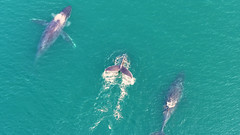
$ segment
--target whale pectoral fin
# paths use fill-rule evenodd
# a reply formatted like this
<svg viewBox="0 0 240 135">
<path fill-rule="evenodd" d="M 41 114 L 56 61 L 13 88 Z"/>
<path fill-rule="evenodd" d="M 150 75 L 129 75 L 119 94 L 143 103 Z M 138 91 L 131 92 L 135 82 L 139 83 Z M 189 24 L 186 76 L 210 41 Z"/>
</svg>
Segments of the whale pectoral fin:
<svg viewBox="0 0 240 135">
<path fill-rule="evenodd" d="M 151 133 L 150 135 L 164 135 L 163 131 L 162 134 L 159 130 L 158 132 Z"/>
<path fill-rule="evenodd" d="M 34 18 L 30 20 L 33 22 L 44 26 L 48 25 L 48 22 L 46 20 L 36 19 Z"/>
<path fill-rule="evenodd" d="M 124 67 L 122 67 L 120 71 L 124 74 L 132 78 L 133 77 L 131 72 L 127 69 Z"/>
<path fill-rule="evenodd" d="M 114 71 L 118 72 L 120 70 L 120 66 L 118 65 L 113 65 L 115 66 L 111 66 L 105 69 L 105 71 Z"/>
<path fill-rule="evenodd" d="M 54 17 L 57 15 L 53 13 L 52 14 L 51 12 L 51 16 Z"/>
<path fill-rule="evenodd" d="M 67 21 L 65 26 L 68 27 L 72 24 L 71 23 L 70 21 Z"/>
<path fill-rule="evenodd" d="M 63 38 L 65 40 L 70 43 L 71 43 L 74 48 L 76 47 L 76 45 L 73 41 L 72 39 L 66 32 L 63 31 L 62 30 L 61 35 Z"/>
</svg>

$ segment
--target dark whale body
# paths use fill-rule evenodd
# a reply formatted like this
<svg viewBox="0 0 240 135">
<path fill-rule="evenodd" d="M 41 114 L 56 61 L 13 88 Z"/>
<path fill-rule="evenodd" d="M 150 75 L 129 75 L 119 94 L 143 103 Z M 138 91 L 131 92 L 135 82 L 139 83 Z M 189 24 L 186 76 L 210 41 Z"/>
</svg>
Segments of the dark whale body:
<svg viewBox="0 0 240 135">
<path fill-rule="evenodd" d="M 46 26 L 46 27 L 41 37 L 38 47 L 37 55 L 36 56 L 37 58 L 41 56 L 56 40 L 59 36 L 60 35 L 62 35 L 63 38 L 70 42 L 75 46 L 75 45 L 72 41 L 72 40 L 68 34 L 61 30 L 65 27 L 67 21 L 71 14 L 72 8 L 71 6 L 67 6 L 69 7 L 65 7 L 60 13 L 55 16 L 51 22 L 47 23 L 48 22 L 43 20 L 37 19 L 33 19 L 31 20 L 42 25 Z"/>
<path fill-rule="evenodd" d="M 184 79 L 184 75 L 185 74 L 181 73 L 176 77 L 175 81 L 171 84 L 164 107 L 163 116 L 164 116 L 163 119 L 163 123 L 161 129 L 161 131 L 160 132 L 156 132 L 151 135 L 164 135 L 164 128 L 166 124 L 170 118 L 176 108 L 176 107 L 180 100 L 182 96 L 183 85 Z"/>
</svg>

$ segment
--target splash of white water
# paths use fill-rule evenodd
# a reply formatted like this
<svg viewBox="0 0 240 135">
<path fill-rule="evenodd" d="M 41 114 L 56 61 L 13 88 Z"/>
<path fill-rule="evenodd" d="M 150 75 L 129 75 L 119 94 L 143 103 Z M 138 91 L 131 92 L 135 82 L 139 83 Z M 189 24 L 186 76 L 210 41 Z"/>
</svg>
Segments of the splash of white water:
<svg viewBox="0 0 240 135">
<path fill-rule="evenodd" d="M 127 86 L 132 85 L 134 84 L 136 79 L 134 78 L 130 78 L 129 76 L 123 75 L 122 76 L 122 83 L 120 85 L 121 92 L 117 102 L 117 104 L 114 111 L 114 114 L 113 114 L 116 120 L 118 120 L 124 117 L 121 115 L 121 110 L 122 110 L 121 106 L 121 102 L 124 102 L 125 95 L 126 97 L 128 94 L 126 90 Z"/>
<path fill-rule="evenodd" d="M 101 119 L 96 122 L 95 122 L 93 127 L 90 127 L 90 130 L 94 130 L 101 122 L 104 118 L 103 116 Z"/>
</svg>

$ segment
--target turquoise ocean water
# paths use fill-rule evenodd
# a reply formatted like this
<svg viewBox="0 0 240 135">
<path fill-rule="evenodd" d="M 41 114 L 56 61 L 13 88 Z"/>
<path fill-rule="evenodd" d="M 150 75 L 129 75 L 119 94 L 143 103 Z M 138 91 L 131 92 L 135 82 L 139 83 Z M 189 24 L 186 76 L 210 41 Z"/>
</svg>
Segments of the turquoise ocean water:
<svg viewBox="0 0 240 135">
<path fill-rule="evenodd" d="M 161 129 L 164 99 L 169 86 L 177 74 L 182 71 L 185 73 L 184 94 L 176 110 L 165 127 L 165 134 L 170 135 L 240 135 L 240 55 L 240 3 L 236 0 L 206 0 L 198 1 L 182 0 L 178 1 L 158 0 L 144 0 L 132 1 L 128 0 L 108 1 L 91 0 L 87 1 L 62 1 L 58 0 L 44 1 L 24 1 L 0 0 L 0 6 L 1 12 L 0 25 L 0 135 L 26 135 L 30 134 L 41 135 L 109 135 L 148 135 Z M 74 48 L 60 37 L 56 41 L 41 58 L 34 62 L 38 43 L 45 28 L 31 22 L 30 19 L 35 18 L 44 19 L 50 21 L 52 18 L 51 13 L 58 13 L 68 5 L 72 5 L 71 25 L 63 29 L 72 37 L 78 48 Z M 124 83 L 124 77 L 118 76 L 114 79 L 104 75 L 104 69 L 114 64 L 116 58 L 120 57 L 124 52 L 129 56 L 127 65 L 135 78 L 130 84 Z"/>
</svg>

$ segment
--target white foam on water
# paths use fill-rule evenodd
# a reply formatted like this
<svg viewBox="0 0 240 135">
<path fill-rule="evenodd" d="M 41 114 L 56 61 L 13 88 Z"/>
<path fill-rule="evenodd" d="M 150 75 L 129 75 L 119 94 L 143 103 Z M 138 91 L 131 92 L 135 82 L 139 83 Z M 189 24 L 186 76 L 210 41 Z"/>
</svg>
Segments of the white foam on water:
<svg viewBox="0 0 240 135">
<path fill-rule="evenodd" d="M 111 131 L 112 128 L 111 125 L 109 123 L 108 127 Z"/>
<path fill-rule="evenodd" d="M 111 85 L 115 85 L 117 83 L 115 81 L 118 75 L 118 72 L 116 72 L 104 71 L 102 75 L 102 76 L 105 81 L 103 86 L 104 90 L 105 90 L 109 89 Z"/>
<path fill-rule="evenodd" d="M 96 98 L 96 103 L 94 104 L 94 108 L 95 112 L 99 115 L 100 119 L 95 122 L 92 127 L 88 128 L 92 131 L 105 119 L 110 116 L 111 116 L 110 113 L 111 113 L 110 110 L 112 107 L 111 98 L 110 100 L 111 95 L 111 91 L 110 86 L 115 85 L 116 83 L 116 81 L 115 81 L 118 74 L 116 71 L 116 73 L 112 72 L 103 72 L 102 77 L 104 78 L 104 82 L 102 87 Z M 108 124 L 108 128 L 111 130 L 112 129 L 111 127 L 113 126 L 109 125 Z"/>
<path fill-rule="evenodd" d="M 121 109 L 122 111 L 121 104 L 123 102 L 124 102 L 125 95 L 126 97 L 128 94 L 126 89 L 129 85 L 133 85 L 134 84 L 136 79 L 134 78 L 130 78 L 130 77 L 126 75 L 122 75 L 122 83 L 120 85 L 120 91 L 121 89 L 120 95 L 118 99 L 117 104 L 115 108 L 113 116 L 114 116 L 116 120 L 118 120 L 124 117 L 121 115 Z"/>
<path fill-rule="evenodd" d="M 89 128 L 90 130 L 94 130 L 101 122 L 104 118 L 103 116 L 101 119 L 94 123 L 94 126 Z"/>
<path fill-rule="evenodd" d="M 103 108 L 99 109 L 96 109 L 100 112 L 108 112 L 108 109 L 105 105 Z"/>
</svg>

